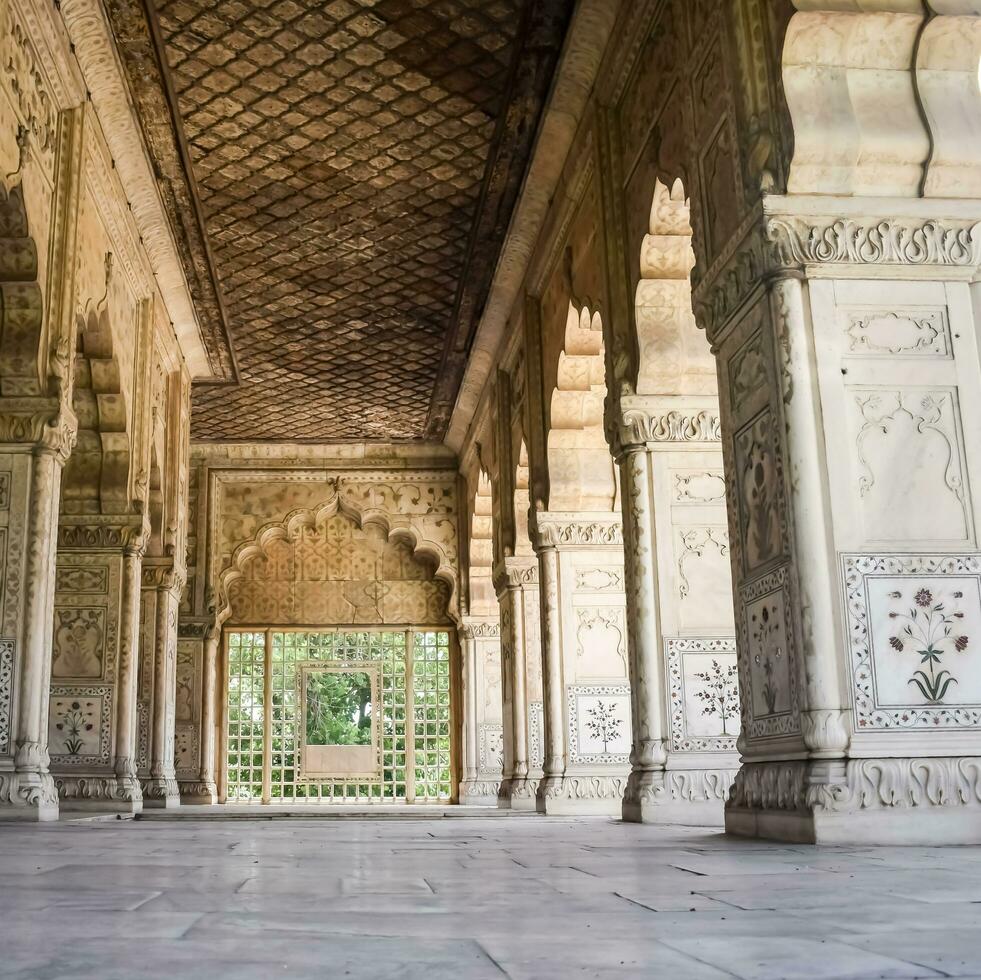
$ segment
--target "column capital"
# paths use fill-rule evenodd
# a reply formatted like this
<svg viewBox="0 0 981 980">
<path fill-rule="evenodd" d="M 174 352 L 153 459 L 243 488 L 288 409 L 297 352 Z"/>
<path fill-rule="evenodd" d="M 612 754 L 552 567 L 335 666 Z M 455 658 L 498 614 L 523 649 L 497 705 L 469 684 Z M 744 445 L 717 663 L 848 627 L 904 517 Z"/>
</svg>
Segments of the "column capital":
<svg viewBox="0 0 981 980">
<path fill-rule="evenodd" d="M 460 621 L 459 629 L 463 637 L 470 639 L 498 638 L 500 634 L 500 624 L 498 618 L 485 617 L 463 616 Z"/>
<path fill-rule="evenodd" d="M 576 513 L 538 512 L 532 532 L 533 543 L 537 551 L 549 548 L 615 547 L 623 544 L 622 518 L 619 513 L 607 512 L 582 512 Z"/>
<path fill-rule="evenodd" d="M 62 516 L 58 529 L 58 549 L 86 551 L 98 550 L 121 551 L 130 556 L 143 558 L 149 536 L 149 524 L 144 514 L 127 515 L 94 515 Z"/>
<path fill-rule="evenodd" d="M 536 556 L 508 557 L 496 564 L 493 571 L 493 578 L 495 589 L 499 597 L 509 588 L 515 588 L 527 585 L 537 585 L 539 568 L 537 554 Z"/>
<path fill-rule="evenodd" d="M 70 407 L 50 398 L 2 398 L 0 402 L 0 444 L 21 444 L 37 453 L 55 455 L 62 464 L 66 462 L 75 445 L 77 434 L 77 420 Z"/>
<path fill-rule="evenodd" d="M 621 395 L 615 408 L 613 453 L 618 457 L 625 452 L 642 450 L 652 446 L 665 445 L 675 449 L 677 444 L 705 444 L 707 448 L 716 448 L 721 442 L 720 417 L 717 398 L 664 397 L 632 395 Z"/>
<path fill-rule="evenodd" d="M 173 558 L 144 558 L 141 571 L 141 580 L 143 588 L 171 591 L 178 595 L 183 590 L 186 580 L 186 574 L 184 569 L 176 567 Z"/>
</svg>

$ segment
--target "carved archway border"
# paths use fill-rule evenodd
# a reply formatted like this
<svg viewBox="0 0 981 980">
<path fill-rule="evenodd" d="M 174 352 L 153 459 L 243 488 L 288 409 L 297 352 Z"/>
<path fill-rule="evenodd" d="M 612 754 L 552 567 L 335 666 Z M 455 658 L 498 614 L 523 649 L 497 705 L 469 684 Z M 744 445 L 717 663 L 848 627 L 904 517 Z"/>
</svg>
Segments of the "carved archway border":
<svg viewBox="0 0 981 980">
<path fill-rule="evenodd" d="M 231 561 L 217 576 L 216 622 L 219 626 L 232 614 L 227 595 L 231 584 L 243 576 L 245 566 L 254 559 L 265 555 L 267 546 L 275 540 L 287 540 L 301 528 L 315 529 L 326 520 L 339 514 L 346 516 L 362 529 L 369 525 L 379 527 L 390 541 L 402 541 L 412 549 L 413 556 L 424 558 L 435 565 L 434 577 L 446 583 L 449 589 L 447 615 L 454 621 L 459 621 L 457 569 L 451 557 L 439 543 L 425 537 L 411 519 L 406 517 L 394 517 L 382 510 L 371 508 L 363 510 L 344 500 L 335 492 L 328 500 L 314 508 L 302 508 L 291 511 L 282 520 L 270 522 L 262 526 L 251 540 L 239 544 L 232 553 Z"/>
</svg>

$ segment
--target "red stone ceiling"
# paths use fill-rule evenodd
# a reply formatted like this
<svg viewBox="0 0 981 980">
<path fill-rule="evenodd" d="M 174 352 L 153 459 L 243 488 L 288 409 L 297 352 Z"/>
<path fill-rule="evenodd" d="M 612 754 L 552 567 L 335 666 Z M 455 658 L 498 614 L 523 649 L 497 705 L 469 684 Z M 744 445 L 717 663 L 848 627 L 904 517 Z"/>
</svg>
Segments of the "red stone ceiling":
<svg viewBox="0 0 981 980">
<path fill-rule="evenodd" d="M 171 113 L 164 121 L 158 92 L 139 79 L 137 97 L 152 150 L 182 160 L 187 186 L 174 192 L 177 213 L 193 208 L 201 234 L 188 255 L 210 270 L 218 300 L 209 311 L 223 317 L 237 364 L 237 383 L 195 386 L 192 434 L 199 439 L 246 440 L 420 439 L 442 436 L 524 168 L 571 4 L 566 0 L 547 0 L 526 6 L 522 0 L 159 0 L 147 20 L 162 66 L 158 83 Z M 132 22 L 119 14 L 130 0 L 110 0 L 109 9 L 118 38 L 124 25 L 133 51 Z"/>
</svg>

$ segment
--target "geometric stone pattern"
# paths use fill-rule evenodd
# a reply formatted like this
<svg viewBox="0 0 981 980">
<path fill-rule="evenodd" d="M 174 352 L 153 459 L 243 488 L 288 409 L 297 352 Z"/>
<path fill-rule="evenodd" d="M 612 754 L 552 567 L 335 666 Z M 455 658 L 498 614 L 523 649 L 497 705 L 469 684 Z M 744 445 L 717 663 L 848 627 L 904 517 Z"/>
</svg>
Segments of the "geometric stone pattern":
<svg viewBox="0 0 981 980">
<path fill-rule="evenodd" d="M 396 0 L 284 0 L 271 6 L 227 0 L 161 0 L 158 14 L 204 220 L 234 335 L 242 386 L 196 389 L 193 427 L 196 438 L 410 438 L 422 435 L 464 268 L 498 116 L 505 105 L 509 69 L 522 7 L 521 0 L 455 3 L 450 10 Z"/>
</svg>

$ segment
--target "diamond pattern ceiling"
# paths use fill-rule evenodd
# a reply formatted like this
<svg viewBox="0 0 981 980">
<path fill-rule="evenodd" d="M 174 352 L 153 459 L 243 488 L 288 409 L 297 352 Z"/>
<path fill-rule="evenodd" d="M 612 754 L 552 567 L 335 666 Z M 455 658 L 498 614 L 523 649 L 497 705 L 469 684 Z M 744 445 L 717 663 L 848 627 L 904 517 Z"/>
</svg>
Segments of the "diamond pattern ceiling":
<svg viewBox="0 0 981 980">
<path fill-rule="evenodd" d="M 408 439 L 433 435 L 433 412 L 445 421 L 451 405 L 433 405 L 444 353 L 462 327 L 455 318 L 469 279 L 488 280 L 501 241 L 480 241 L 481 209 L 501 207 L 502 198 L 488 201 L 488 190 L 508 182 L 512 196 L 502 196 L 509 213 L 521 174 L 512 172 L 508 181 L 493 180 L 493 163 L 512 134 L 500 121 L 513 105 L 524 0 L 282 0 L 267 5 L 256 0 L 156 0 L 156 16 L 191 173 L 237 359 L 240 384 L 195 387 L 193 435 L 203 439 Z M 540 85 L 533 123 L 546 86 Z M 557 53 L 561 31 L 550 46 Z"/>
</svg>

